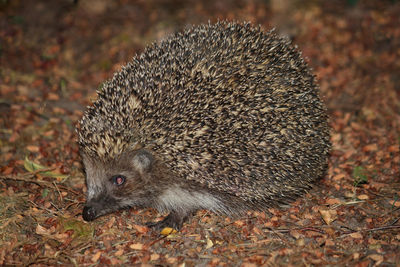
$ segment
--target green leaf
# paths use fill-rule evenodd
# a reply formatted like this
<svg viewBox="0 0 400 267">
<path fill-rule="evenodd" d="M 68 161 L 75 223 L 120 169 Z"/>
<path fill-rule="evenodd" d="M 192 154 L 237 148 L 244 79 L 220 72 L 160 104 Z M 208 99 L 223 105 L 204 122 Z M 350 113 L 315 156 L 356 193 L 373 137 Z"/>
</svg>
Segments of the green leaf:
<svg viewBox="0 0 400 267">
<path fill-rule="evenodd" d="M 94 230 L 92 226 L 82 221 L 71 218 L 65 218 L 61 217 L 60 220 L 61 224 L 66 232 L 68 230 L 72 230 L 74 231 L 73 238 L 76 239 L 74 238 L 89 240 L 91 239 L 94 233 Z"/>
<path fill-rule="evenodd" d="M 42 194 L 42 198 L 46 198 L 48 196 L 49 192 L 49 191 L 46 187 L 44 190 L 43 188 Z"/>
<path fill-rule="evenodd" d="M 70 176 L 68 175 L 66 175 L 54 172 L 55 171 L 49 171 L 50 167 L 48 167 L 41 165 L 29 160 L 27 156 L 24 161 L 24 166 L 27 171 L 33 173 L 39 173 L 43 176 L 51 177 L 60 179 L 64 179 L 68 177 Z"/>
<path fill-rule="evenodd" d="M 361 184 L 369 183 L 368 182 L 368 178 L 366 170 L 361 166 L 356 166 L 353 170 L 354 186 L 358 186 Z"/>
<path fill-rule="evenodd" d="M 30 172 L 36 172 L 40 170 L 47 169 L 49 169 L 42 165 L 41 165 L 29 160 L 28 157 L 25 157 L 24 164 L 25 169 Z"/>
</svg>

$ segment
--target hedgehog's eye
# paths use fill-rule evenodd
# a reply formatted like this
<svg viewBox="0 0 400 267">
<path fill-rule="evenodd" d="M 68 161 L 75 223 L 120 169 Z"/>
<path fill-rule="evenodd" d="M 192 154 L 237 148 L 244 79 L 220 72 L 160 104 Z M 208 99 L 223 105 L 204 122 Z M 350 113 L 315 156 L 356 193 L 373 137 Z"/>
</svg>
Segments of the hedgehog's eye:
<svg viewBox="0 0 400 267">
<path fill-rule="evenodd" d="M 122 175 L 115 175 L 111 177 L 110 181 L 114 184 L 118 186 L 119 186 L 125 183 L 126 179 L 126 177 Z"/>
</svg>

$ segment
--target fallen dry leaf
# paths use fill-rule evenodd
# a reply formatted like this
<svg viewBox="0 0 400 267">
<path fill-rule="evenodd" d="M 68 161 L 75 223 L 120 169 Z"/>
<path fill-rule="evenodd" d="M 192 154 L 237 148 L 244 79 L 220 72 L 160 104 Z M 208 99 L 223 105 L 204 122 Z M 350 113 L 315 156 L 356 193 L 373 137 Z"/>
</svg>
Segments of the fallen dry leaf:
<svg viewBox="0 0 400 267">
<path fill-rule="evenodd" d="M 98 251 L 98 252 L 94 254 L 91 258 L 91 261 L 94 262 L 98 262 L 98 260 L 99 260 L 102 253 L 100 252 L 102 251 Z"/>
<path fill-rule="evenodd" d="M 390 200 L 389 203 L 394 206 L 396 207 L 400 207 L 400 200 Z"/>
<path fill-rule="evenodd" d="M 155 253 L 154 253 L 150 255 L 150 260 L 153 261 L 157 261 L 160 257 L 160 255 Z"/>
<path fill-rule="evenodd" d="M 378 145 L 375 143 L 371 144 L 370 144 L 363 147 L 363 150 L 366 152 L 373 152 L 378 150 Z"/>
<path fill-rule="evenodd" d="M 207 242 L 206 249 L 208 249 L 214 246 L 214 244 L 212 240 L 208 238 L 207 237 L 206 244 Z"/>
<path fill-rule="evenodd" d="M 333 221 L 337 219 L 337 211 L 335 210 L 326 210 L 320 209 L 319 211 L 323 219 L 327 225 L 330 225 Z"/>
<path fill-rule="evenodd" d="M 365 194 L 361 194 L 363 195 L 358 195 L 357 198 L 361 200 L 365 200 L 369 199 L 369 196 Z"/>
<path fill-rule="evenodd" d="M 131 225 L 135 228 L 138 233 L 144 234 L 148 232 L 149 230 L 150 229 L 146 226 L 139 225 L 135 224 Z"/>
<path fill-rule="evenodd" d="M 339 204 L 342 202 L 338 199 L 334 198 L 330 198 L 326 200 L 326 204 L 330 205 Z"/>
<path fill-rule="evenodd" d="M 374 254 L 370 255 L 368 257 L 375 261 L 376 266 L 378 266 L 382 263 L 384 259 L 382 255 Z"/>
<path fill-rule="evenodd" d="M 352 238 L 359 239 L 363 238 L 362 234 L 359 232 L 355 232 L 350 234 L 349 234 Z"/>
<path fill-rule="evenodd" d="M 114 254 L 114 255 L 118 257 L 118 256 L 122 256 L 124 254 L 124 250 L 122 249 L 117 250 Z"/>
<path fill-rule="evenodd" d="M 36 153 L 39 152 L 39 147 L 34 145 L 28 145 L 26 148 L 28 151 Z"/>
<path fill-rule="evenodd" d="M 45 228 L 39 224 L 38 224 L 35 231 L 37 233 L 35 234 L 44 235 L 50 235 L 53 233 L 50 230 Z"/>
<path fill-rule="evenodd" d="M 166 236 L 177 233 L 177 230 L 174 229 L 169 227 L 165 227 L 165 229 L 164 227 L 160 233 L 162 235 Z"/>
<path fill-rule="evenodd" d="M 132 244 L 129 246 L 131 249 L 138 250 L 143 250 L 144 246 L 143 244 L 139 243 L 134 243 L 136 244 Z"/>
</svg>

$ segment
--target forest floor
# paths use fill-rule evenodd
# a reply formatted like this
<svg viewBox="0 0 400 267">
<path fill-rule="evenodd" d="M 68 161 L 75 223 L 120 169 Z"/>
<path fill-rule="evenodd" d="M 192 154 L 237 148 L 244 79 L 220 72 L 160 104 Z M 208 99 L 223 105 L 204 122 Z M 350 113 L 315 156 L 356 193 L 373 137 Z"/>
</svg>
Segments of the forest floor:
<svg viewBox="0 0 400 267">
<path fill-rule="evenodd" d="M 334 265 L 375 266 L 399 266 L 400 255 L 400 1 L 284 1 L 288 6 L 273 5 L 276 1 L 247 0 L 237 1 L 154 0 L 148 1 L 104 0 L 16 1 L 0 1 L 0 265 L 74 265 L 79 266 L 104 265 L 255 266 L 261 265 L 284 266 Z M 245 216 L 233 219 L 201 210 L 176 233 L 162 236 L 142 225 L 164 215 L 150 209 L 132 209 L 107 215 L 89 223 L 82 221 L 81 213 L 85 200 L 86 184 L 76 141 L 75 126 L 85 108 L 96 96 L 96 88 L 147 45 L 187 26 L 219 20 L 249 21 L 266 29 L 276 27 L 279 32 L 290 37 L 302 52 L 316 76 L 330 116 L 332 150 L 327 175 L 308 193 L 286 207 L 270 209 L 266 212 L 250 212 Z"/>
</svg>

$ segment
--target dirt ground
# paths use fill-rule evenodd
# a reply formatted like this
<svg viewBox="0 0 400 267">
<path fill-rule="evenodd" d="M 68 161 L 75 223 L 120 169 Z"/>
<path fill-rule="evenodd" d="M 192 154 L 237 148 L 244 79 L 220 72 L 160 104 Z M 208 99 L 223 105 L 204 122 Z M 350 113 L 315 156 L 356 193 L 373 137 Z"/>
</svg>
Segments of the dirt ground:
<svg viewBox="0 0 400 267">
<path fill-rule="evenodd" d="M 1 266 L 91 265 L 196 266 L 296 266 L 324 265 L 343 266 L 400 266 L 400 26 L 400 1 L 324 0 L 249 1 L 117 0 L 62 0 L 56 1 L 34 0 L 1 0 L 0 5 L 0 261 Z M 316 184 L 311 191 L 286 207 L 270 209 L 266 212 L 251 212 L 240 218 L 223 217 L 201 210 L 175 234 L 164 235 L 150 230 L 142 224 L 163 217 L 154 210 L 130 209 L 105 216 L 89 223 L 83 221 L 81 213 L 85 198 L 86 185 L 76 142 L 75 126 L 85 108 L 95 97 L 97 88 L 147 45 L 188 26 L 220 20 L 251 21 L 267 30 L 273 27 L 293 41 L 303 53 L 318 79 L 322 96 L 329 110 L 333 146 L 327 176 Z"/>
</svg>

